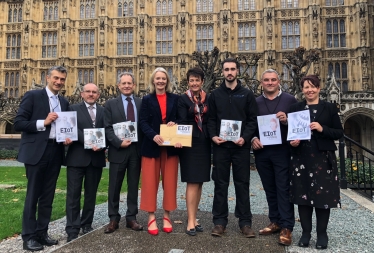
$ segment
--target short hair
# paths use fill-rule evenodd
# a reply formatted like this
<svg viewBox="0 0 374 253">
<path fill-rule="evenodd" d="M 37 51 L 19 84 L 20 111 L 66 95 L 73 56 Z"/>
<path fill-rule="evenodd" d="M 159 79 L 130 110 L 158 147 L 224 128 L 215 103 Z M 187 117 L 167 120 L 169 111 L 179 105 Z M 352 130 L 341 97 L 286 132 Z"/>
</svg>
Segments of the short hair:
<svg viewBox="0 0 374 253">
<path fill-rule="evenodd" d="M 100 139 L 103 135 L 101 131 L 96 131 L 96 136 Z"/>
<path fill-rule="evenodd" d="M 239 130 L 238 124 L 234 123 L 233 122 L 232 127 L 233 131 Z"/>
<path fill-rule="evenodd" d="M 135 131 L 135 127 L 133 125 L 129 125 L 128 127 L 130 132 L 134 132 Z"/>
<path fill-rule="evenodd" d="M 119 74 L 117 78 L 117 86 L 121 81 L 122 76 L 126 76 L 127 75 L 131 77 L 132 79 L 133 84 L 135 84 L 135 79 L 134 75 L 130 72 L 123 72 Z"/>
<path fill-rule="evenodd" d="M 67 77 L 67 70 L 65 67 L 61 66 L 54 66 L 50 68 L 47 73 L 47 76 L 50 76 L 52 71 L 56 70 L 57 71 L 61 73 L 62 73 L 66 74 Z"/>
<path fill-rule="evenodd" d="M 302 89 L 305 81 L 309 81 L 312 84 L 317 88 L 321 87 L 320 86 L 320 81 L 318 76 L 316 75 L 307 75 L 309 76 L 305 76 L 301 79 L 300 84 L 300 85 Z"/>
<path fill-rule="evenodd" d="M 150 79 L 149 90 L 150 88 L 150 93 L 154 93 L 155 91 L 155 87 L 153 83 L 154 78 L 157 72 L 161 72 L 165 74 L 167 79 L 167 83 L 165 89 L 166 92 L 172 92 L 172 88 L 169 75 L 165 69 L 161 67 L 157 67 L 152 73 Z"/>
<path fill-rule="evenodd" d="M 100 94 L 100 90 L 98 86 L 96 84 L 92 83 L 87 83 L 83 86 L 82 91 L 83 93 L 85 91 L 85 87 L 90 84 L 93 85 L 95 85 L 96 89 L 97 87 L 98 94 Z"/>
<path fill-rule="evenodd" d="M 227 63 L 235 63 L 238 70 L 240 66 L 240 65 L 237 59 L 233 58 L 227 58 L 223 61 L 222 61 L 221 65 L 223 69 L 224 64 Z"/>
<path fill-rule="evenodd" d="M 199 77 L 202 79 L 200 80 L 204 80 L 204 73 L 202 69 L 197 67 L 193 67 L 195 68 L 190 68 L 187 72 L 187 80 L 189 80 L 190 76 Z"/>
<path fill-rule="evenodd" d="M 268 69 L 264 71 L 261 75 L 261 80 L 262 80 L 264 75 L 267 73 L 275 73 L 277 75 L 277 79 L 280 80 L 279 75 L 277 71 L 273 69 Z"/>
</svg>

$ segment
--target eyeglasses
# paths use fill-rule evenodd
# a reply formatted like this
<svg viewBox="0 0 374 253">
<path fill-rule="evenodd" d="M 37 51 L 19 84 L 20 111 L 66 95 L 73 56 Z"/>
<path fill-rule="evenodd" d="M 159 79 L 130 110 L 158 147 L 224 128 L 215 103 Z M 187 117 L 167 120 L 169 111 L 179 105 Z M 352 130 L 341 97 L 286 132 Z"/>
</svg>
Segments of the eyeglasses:
<svg viewBox="0 0 374 253">
<path fill-rule="evenodd" d="M 232 71 L 238 70 L 235 68 L 225 68 L 224 71 L 226 71 L 226 72 L 231 70 Z"/>
<path fill-rule="evenodd" d="M 270 79 L 268 78 L 263 79 L 264 82 L 269 82 L 270 81 L 275 82 L 279 79 L 274 78 Z"/>
</svg>

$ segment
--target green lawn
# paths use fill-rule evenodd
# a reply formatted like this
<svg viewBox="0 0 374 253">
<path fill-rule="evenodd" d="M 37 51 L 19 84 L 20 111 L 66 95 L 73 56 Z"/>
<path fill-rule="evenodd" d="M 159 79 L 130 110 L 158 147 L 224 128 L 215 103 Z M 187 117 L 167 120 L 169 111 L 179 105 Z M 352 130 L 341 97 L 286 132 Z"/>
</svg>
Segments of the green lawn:
<svg viewBox="0 0 374 253">
<path fill-rule="evenodd" d="M 17 186 L 12 189 L 0 189 L 0 240 L 20 234 L 22 229 L 22 216 L 23 208 L 26 192 L 27 181 L 24 167 L 0 167 L 0 184 L 11 184 Z M 52 220 L 55 220 L 65 216 L 66 186 L 66 169 L 62 167 L 57 184 L 52 212 Z M 104 168 L 97 195 L 96 204 L 100 204 L 107 201 L 109 170 Z M 125 192 L 127 188 L 126 178 L 123 183 L 121 192 Z M 83 205 L 83 195 L 82 193 L 81 206 Z"/>
</svg>

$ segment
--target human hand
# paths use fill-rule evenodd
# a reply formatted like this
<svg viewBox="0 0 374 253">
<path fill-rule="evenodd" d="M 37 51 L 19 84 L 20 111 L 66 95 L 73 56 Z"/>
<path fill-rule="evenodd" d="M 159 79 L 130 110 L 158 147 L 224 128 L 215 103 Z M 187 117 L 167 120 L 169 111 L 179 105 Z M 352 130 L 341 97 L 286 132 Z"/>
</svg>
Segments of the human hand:
<svg viewBox="0 0 374 253">
<path fill-rule="evenodd" d="M 300 145 L 300 140 L 294 140 L 290 141 L 290 143 L 292 147 L 298 147 L 299 143 Z"/>
<path fill-rule="evenodd" d="M 263 146 L 260 140 L 258 139 L 260 138 L 255 138 L 252 142 L 252 147 L 255 151 L 256 150 L 263 148 Z"/>
<path fill-rule="evenodd" d="M 120 147 L 122 148 L 126 148 L 131 144 L 131 140 L 125 139 L 124 140 L 123 139 Z"/>
<path fill-rule="evenodd" d="M 225 142 L 227 141 L 221 138 L 222 137 L 214 136 L 212 139 L 212 140 L 215 144 L 220 145 L 220 144 Z"/>
<path fill-rule="evenodd" d="M 241 137 L 236 141 L 234 142 L 235 144 L 241 147 L 242 146 L 245 144 L 245 140 Z"/>
<path fill-rule="evenodd" d="M 66 146 L 67 146 L 71 144 L 72 144 L 73 141 L 69 138 L 67 138 L 66 137 L 65 142 L 62 143 Z"/>
<path fill-rule="evenodd" d="M 164 142 L 163 138 L 159 135 L 156 135 L 153 139 L 153 141 L 157 143 L 158 145 L 162 145 Z"/>
<path fill-rule="evenodd" d="M 44 126 L 48 126 L 49 125 L 53 122 L 58 118 L 58 116 L 56 112 L 50 112 L 47 116 L 47 117 L 44 121 Z"/>
<path fill-rule="evenodd" d="M 279 120 L 280 122 L 284 124 L 287 123 L 287 117 L 286 113 L 285 113 L 281 111 L 277 113 L 276 116 Z"/>
<path fill-rule="evenodd" d="M 310 129 L 313 130 L 318 130 L 316 131 L 321 132 L 323 131 L 323 127 L 317 122 L 312 122 L 310 125 Z"/>
</svg>

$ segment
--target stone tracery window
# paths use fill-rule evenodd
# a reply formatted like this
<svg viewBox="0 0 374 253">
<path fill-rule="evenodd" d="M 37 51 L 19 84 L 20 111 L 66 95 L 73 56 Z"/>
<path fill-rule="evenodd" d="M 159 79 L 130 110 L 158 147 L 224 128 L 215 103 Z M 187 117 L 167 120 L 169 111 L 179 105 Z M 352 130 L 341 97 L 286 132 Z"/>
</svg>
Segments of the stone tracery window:
<svg viewBox="0 0 374 253">
<path fill-rule="evenodd" d="M 196 3 L 196 11 L 197 13 L 208 12 L 213 12 L 213 0 L 197 0 Z"/>
<path fill-rule="evenodd" d="M 78 80 L 80 84 L 94 83 L 94 69 L 78 69 Z"/>
<path fill-rule="evenodd" d="M 131 28 L 126 28 L 122 29 L 118 29 L 117 32 L 117 55 L 132 55 L 133 53 L 133 29 Z"/>
<path fill-rule="evenodd" d="M 9 4 L 8 9 L 8 21 L 9 23 L 22 22 L 22 5 L 20 4 Z"/>
<path fill-rule="evenodd" d="M 57 20 L 59 19 L 58 14 L 58 7 L 59 1 L 44 1 L 43 19 L 44 21 Z"/>
<path fill-rule="evenodd" d="M 5 75 L 5 84 L 6 90 L 5 88 L 6 94 L 5 92 L 5 97 L 18 97 L 18 89 L 20 85 L 20 73 L 18 72 L 13 71 L 11 72 L 6 72 Z M 7 92 L 8 90 L 7 88 L 11 88 L 9 89 L 9 93 Z M 13 92 L 13 88 L 15 92 L 14 94 Z"/>
<path fill-rule="evenodd" d="M 156 5 L 156 15 L 171 15 L 173 12 L 173 1 L 171 0 L 157 0 Z"/>
<path fill-rule="evenodd" d="M 254 23 L 239 23 L 238 26 L 238 50 L 241 51 L 245 51 L 256 50 L 256 24 Z"/>
<path fill-rule="evenodd" d="M 330 62 L 328 65 L 328 74 L 330 77 L 334 74 L 335 79 L 337 84 L 340 88 L 342 92 L 347 92 L 348 90 L 348 72 L 347 63 L 345 62 L 335 62 L 337 63 Z"/>
<path fill-rule="evenodd" d="M 299 21 L 286 21 L 281 23 L 282 43 L 282 49 L 292 49 L 296 48 L 300 46 L 300 30 Z"/>
<path fill-rule="evenodd" d="M 172 54 L 173 52 L 173 31 L 172 27 L 157 27 L 156 30 L 156 54 Z"/>
<path fill-rule="evenodd" d="M 214 31 L 213 29 L 213 25 L 209 24 L 210 25 L 198 25 L 196 29 L 196 50 L 199 51 L 213 50 L 214 47 L 213 42 L 214 41 L 213 36 Z"/>
<path fill-rule="evenodd" d="M 326 6 L 333 6 L 344 5 L 344 0 L 326 0 Z"/>
<path fill-rule="evenodd" d="M 299 0 L 281 0 L 281 8 L 298 8 L 299 6 Z"/>
<path fill-rule="evenodd" d="M 42 58 L 56 58 L 57 56 L 57 32 L 47 32 L 42 34 Z"/>
<path fill-rule="evenodd" d="M 6 59 L 20 59 L 21 57 L 21 35 L 19 34 L 8 34 L 7 36 L 6 55 Z"/>
<path fill-rule="evenodd" d="M 343 19 L 337 20 L 339 19 L 335 19 L 331 20 L 327 20 L 326 23 L 326 30 L 327 46 L 328 48 L 339 47 L 346 47 L 346 35 L 345 24 L 345 20 Z"/>
<path fill-rule="evenodd" d="M 93 30 L 85 30 L 79 32 L 79 55 L 80 57 L 85 56 L 94 56 L 94 51 L 95 35 L 95 31 Z"/>
<path fill-rule="evenodd" d="M 118 17 L 122 17 L 133 16 L 134 14 L 134 4 L 132 0 L 119 0 L 118 3 Z"/>
<path fill-rule="evenodd" d="M 80 19 L 89 19 L 94 18 L 96 17 L 95 4 L 95 0 L 81 0 L 80 3 Z"/>
<path fill-rule="evenodd" d="M 238 9 L 239 11 L 248 10 L 254 10 L 256 9 L 255 0 L 238 0 Z"/>
</svg>

